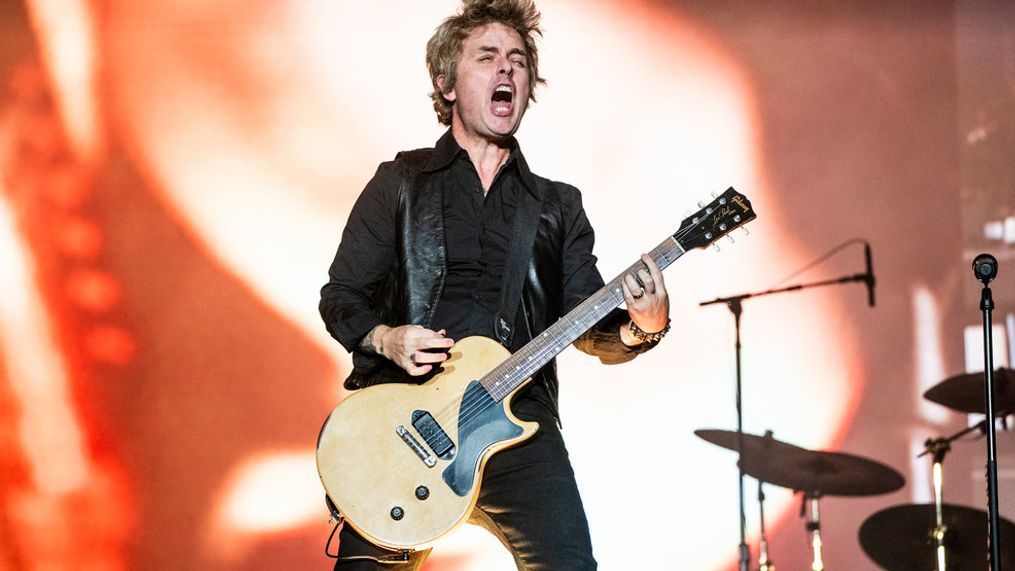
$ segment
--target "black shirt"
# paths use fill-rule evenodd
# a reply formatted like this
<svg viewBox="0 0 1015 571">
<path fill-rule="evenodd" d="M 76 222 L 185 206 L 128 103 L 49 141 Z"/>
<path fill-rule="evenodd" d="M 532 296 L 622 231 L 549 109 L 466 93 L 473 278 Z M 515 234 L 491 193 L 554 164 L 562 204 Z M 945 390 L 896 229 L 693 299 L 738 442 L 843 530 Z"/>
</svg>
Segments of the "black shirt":
<svg viewBox="0 0 1015 571">
<path fill-rule="evenodd" d="M 513 217 L 517 203 L 517 192 L 520 186 L 515 149 L 496 175 L 488 192 L 484 193 L 479 176 L 467 153 L 452 137 L 436 152 L 451 154 L 450 165 L 442 174 L 447 273 L 443 290 L 438 303 L 432 329 L 446 329 L 448 336 L 457 340 L 474 335 L 494 337 L 493 323 L 499 308 L 504 266 L 511 239 Z"/>
</svg>

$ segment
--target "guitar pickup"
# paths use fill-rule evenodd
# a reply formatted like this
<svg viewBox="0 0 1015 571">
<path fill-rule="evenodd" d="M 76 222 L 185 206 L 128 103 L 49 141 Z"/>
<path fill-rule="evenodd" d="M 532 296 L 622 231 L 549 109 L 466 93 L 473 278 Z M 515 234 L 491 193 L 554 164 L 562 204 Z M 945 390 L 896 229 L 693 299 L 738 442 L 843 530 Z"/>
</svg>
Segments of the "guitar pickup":
<svg viewBox="0 0 1015 571">
<path fill-rule="evenodd" d="M 424 463 L 428 467 L 433 468 L 436 464 L 436 456 L 427 452 L 424 448 L 402 424 L 396 427 L 396 433 L 406 444 Z"/>
<path fill-rule="evenodd" d="M 412 425 L 424 439 L 426 443 L 435 454 L 442 459 L 449 460 L 453 454 L 454 448 L 454 444 L 444 430 L 429 412 L 421 410 L 415 410 L 412 414 Z"/>
</svg>

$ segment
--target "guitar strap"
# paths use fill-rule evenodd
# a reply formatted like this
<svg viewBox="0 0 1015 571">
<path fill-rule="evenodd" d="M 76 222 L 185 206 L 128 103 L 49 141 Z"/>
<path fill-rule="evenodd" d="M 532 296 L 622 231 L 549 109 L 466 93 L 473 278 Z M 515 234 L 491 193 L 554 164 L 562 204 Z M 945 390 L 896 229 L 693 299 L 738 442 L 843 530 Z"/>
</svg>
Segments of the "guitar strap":
<svg viewBox="0 0 1015 571">
<path fill-rule="evenodd" d="M 520 200 L 516 210 L 512 236 L 502 278 L 500 308 L 494 319 L 494 331 L 498 341 L 505 347 L 510 349 L 523 286 L 525 281 L 537 230 L 542 203 L 542 199 L 527 191 L 521 191 Z"/>
</svg>

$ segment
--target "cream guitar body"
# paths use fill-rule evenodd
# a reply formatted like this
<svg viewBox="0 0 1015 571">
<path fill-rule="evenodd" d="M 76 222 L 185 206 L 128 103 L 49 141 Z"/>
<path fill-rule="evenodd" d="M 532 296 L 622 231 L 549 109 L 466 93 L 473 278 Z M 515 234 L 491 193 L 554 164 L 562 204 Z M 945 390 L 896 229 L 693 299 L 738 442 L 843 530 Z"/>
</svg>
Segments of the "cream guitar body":
<svg viewBox="0 0 1015 571">
<path fill-rule="evenodd" d="M 522 383 L 500 402 L 494 404 L 477 381 L 511 355 L 493 339 L 470 337 L 457 342 L 439 375 L 422 385 L 388 384 L 370 387 L 350 395 L 327 419 L 318 446 L 318 469 L 327 492 L 352 527 L 371 542 L 391 548 L 407 549 L 429 544 L 467 520 L 476 502 L 483 465 L 491 454 L 529 438 L 537 431 L 537 423 L 520 421 L 510 411 L 511 396 L 526 383 Z M 444 451 L 441 435 L 432 433 L 442 429 L 451 445 Z"/>
<path fill-rule="evenodd" d="M 467 520 L 478 498 L 483 468 L 490 455 L 524 441 L 535 433 L 537 424 L 518 420 L 510 411 L 511 398 L 537 371 L 623 302 L 621 278 L 646 266 L 639 260 L 512 355 L 491 338 L 471 337 L 458 341 L 441 372 L 424 385 L 384 384 L 361 389 L 338 404 L 323 427 L 318 443 L 317 468 L 327 493 L 349 525 L 374 544 L 396 549 L 413 549 L 430 544 Z M 664 269 L 691 248 L 702 248 L 756 217 L 746 197 L 730 188 L 693 216 L 685 219 L 677 232 L 648 253 L 659 267 Z"/>
</svg>

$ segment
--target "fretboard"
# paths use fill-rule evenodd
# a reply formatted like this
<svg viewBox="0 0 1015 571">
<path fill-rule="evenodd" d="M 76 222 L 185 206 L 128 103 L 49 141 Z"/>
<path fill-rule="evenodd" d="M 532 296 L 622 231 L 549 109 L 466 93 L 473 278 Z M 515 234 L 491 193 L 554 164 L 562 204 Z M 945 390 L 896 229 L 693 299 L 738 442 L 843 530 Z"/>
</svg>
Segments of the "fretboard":
<svg viewBox="0 0 1015 571">
<path fill-rule="evenodd" d="M 624 301 L 621 286 L 622 277 L 644 267 L 644 262 L 638 260 L 599 290 L 572 310 L 479 380 L 494 399 L 499 402 L 609 313 Z M 686 253 L 674 237 L 668 237 L 648 254 L 662 270 Z"/>
</svg>

